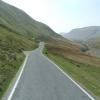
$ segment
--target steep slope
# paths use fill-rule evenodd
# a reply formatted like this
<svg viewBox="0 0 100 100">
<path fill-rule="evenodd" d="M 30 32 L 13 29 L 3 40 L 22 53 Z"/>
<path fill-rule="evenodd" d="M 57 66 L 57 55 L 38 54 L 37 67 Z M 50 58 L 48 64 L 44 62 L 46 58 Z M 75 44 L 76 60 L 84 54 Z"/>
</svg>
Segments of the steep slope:
<svg viewBox="0 0 100 100">
<path fill-rule="evenodd" d="M 0 100 L 6 89 L 7 89 L 9 84 L 18 70 L 23 61 L 25 57 L 25 54 L 24 56 L 23 51 L 27 51 L 35 49 L 37 46 L 37 40 L 46 40 L 51 37 L 61 37 L 53 31 L 46 25 L 41 23 L 34 20 L 24 12 L 23 11 L 12 6 L 0 0 Z"/>
<path fill-rule="evenodd" d="M 18 70 L 21 64 L 24 59 L 24 56 L 22 51 L 27 51 L 32 50 L 37 47 L 37 42 L 42 40 L 46 42 L 46 47 L 50 53 L 58 54 L 61 57 L 65 58 L 70 59 L 79 63 L 83 63 L 90 64 L 97 66 L 99 66 L 100 64 L 99 59 L 97 59 L 88 55 L 87 55 L 80 51 L 80 47 L 74 44 L 70 41 L 62 37 L 56 33 L 46 25 L 37 21 L 36 21 L 29 16 L 24 12 L 23 11 L 8 4 L 2 1 L 0 1 L 0 98 L 4 92 L 7 88 L 11 80 L 14 76 Z M 91 62 L 92 60 L 92 64 Z"/>
<path fill-rule="evenodd" d="M 38 22 L 34 20 L 24 12 L 23 11 L 8 4 L 2 1 L 0 1 L 0 24 L 3 28 L 3 26 L 7 26 L 8 28 L 16 33 L 24 35 L 31 36 L 43 35 L 48 36 L 52 35 L 53 36 L 57 36 L 57 34 L 46 25 L 42 23 Z"/>
<path fill-rule="evenodd" d="M 59 41 L 63 40 L 69 43 L 65 46 L 70 46 L 71 44 L 65 39 L 56 33 L 46 25 L 42 23 L 36 21 L 29 16 L 24 12 L 23 11 L 8 4 L 0 0 L 0 99 L 7 88 L 9 84 L 18 70 L 23 61 L 25 57 L 23 53 L 23 51 L 27 51 L 35 49 L 37 46 L 37 42 L 42 40 L 45 41 L 51 40 L 48 42 L 51 42 L 54 38 L 54 40 L 58 39 Z M 73 46 L 72 50 L 74 48 Z"/>
<path fill-rule="evenodd" d="M 95 58 L 97 57 L 90 56 L 87 54 L 85 54 L 81 52 L 75 47 L 73 48 L 73 45 L 72 46 L 68 46 L 68 44 L 64 42 L 53 41 L 46 44 L 45 54 L 57 64 L 65 71 L 63 72 L 67 72 L 67 74 L 69 74 L 72 78 L 76 80 L 84 86 L 89 90 L 96 96 L 95 100 L 99 100 L 100 98 L 100 76 L 99 78 L 100 74 L 100 59 Z M 73 49 L 72 51 L 72 47 Z"/>
<path fill-rule="evenodd" d="M 76 80 L 82 84 L 96 96 L 95 100 L 99 100 L 100 98 L 100 76 L 99 78 L 100 74 L 100 58 L 95 57 L 90 55 L 90 53 L 81 52 L 80 49 L 80 47 L 76 45 L 72 44 L 68 42 L 62 41 L 62 40 L 60 41 L 56 39 L 57 40 L 49 40 L 45 46 L 45 50 L 44 53 L 57 64 L 62 68 L 60 69 L 62 69 L 70 75 L 72 76 L 72 78 Z M 100 52 L 100 49 L 99 50 Z"/>
<path fill-rule="evenodd" d="M 1 98 L 1 97 L 5 91 L 9 84 L 11 80 L 14 76 L 18 70 L 23 61 L 25 57 L 22 51 L 31 50 L 32 50 L 37 47 L 36 43 L 31 39 L 20 35 L 12 32 L 5 28 L 0 26 L 0 100 Z"/>
<path fill-rule="evenodd" d="M 92 38 L 100 37 L 100 26 L 92 26 L 83 28 L 73 29 L 71 32 L 64 34 L 64 38 L 65 37 L 69 39 L 73 40 L 86 41 Z"/>
<path fill-rule="evenodd" d="M 88 53 L 92 53 L 90 54 L 94 56 L 100 57 L 100 26 L 92 26 L 88 27 L 82 28 L 72 30 L 71 32 L 64 34 L 64 38 L 65 36 L 66 38 L 71 40 L 77 43 L 79 43 L 83 45 L 84 45 L 89 48 L 88 51 L 89 49 Z"/>
</svg>

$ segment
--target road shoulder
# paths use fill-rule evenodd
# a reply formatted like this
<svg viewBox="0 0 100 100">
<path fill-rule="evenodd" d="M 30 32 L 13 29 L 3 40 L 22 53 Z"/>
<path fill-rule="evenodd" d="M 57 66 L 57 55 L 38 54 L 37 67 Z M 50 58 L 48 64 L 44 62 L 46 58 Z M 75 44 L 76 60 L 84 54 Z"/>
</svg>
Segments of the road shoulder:
<svg viewBox="0 0 100 100">
<path fill-rule="evenodd" d="M 17 85 L 23 71 L 27 61 L 28 57 L 31 52 L 32 51 L 25 51 L 23 52 L 25 56 L 25 57 L 24 61 L 20 67 L 14 78 L 12 80 L 7 90 L 4 95 L 3 94 L 2 100 L 11 100 L 11 98 Z"/>
</svg>

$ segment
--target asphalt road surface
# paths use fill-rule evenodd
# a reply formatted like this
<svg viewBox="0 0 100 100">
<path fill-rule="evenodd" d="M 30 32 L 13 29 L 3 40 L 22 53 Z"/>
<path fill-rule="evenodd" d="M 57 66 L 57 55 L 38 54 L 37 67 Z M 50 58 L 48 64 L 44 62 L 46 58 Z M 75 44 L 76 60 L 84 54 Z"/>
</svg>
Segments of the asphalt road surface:
<svg viewBox="0 0 100 100">
<path fill-rule="evenodd" d="M 87 94 L 86 94 L 76 85 L 66 76 L 59 70 L 56 68 L 55 64 L 51 63 L 41 52 L 43 48 L 43 43 L 41 43 L 38 49 L 34 50 L 29 56 L 23 72 L 18 84 L 15 90 L 11 100 L 93 100 L 89 98 Z"/>
</svg>

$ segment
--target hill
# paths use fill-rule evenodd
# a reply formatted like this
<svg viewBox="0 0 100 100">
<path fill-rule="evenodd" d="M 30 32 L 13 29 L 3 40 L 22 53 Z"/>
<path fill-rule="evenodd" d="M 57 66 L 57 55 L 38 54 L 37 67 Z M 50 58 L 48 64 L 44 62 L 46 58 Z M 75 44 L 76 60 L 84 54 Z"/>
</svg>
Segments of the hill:
<svg viewBox="0 0 100 100">
<path fill-rule="evenodd" d="M 40 35 L 44 36 L 42 35 L 48 36 L 52 35 L 53 36 L 57 36 L 57 34 L 46 25 L 40 22 L 36 21 L 33 19 L 31 17 L 21 10 L 2 1 L 0 1 L 0 25 L 1 27 L 5 27 L 5 26 L 10 30 L 15 33 L 28 36 L 29 38 L 29 36 L 34 37 L 38 35 L 40 36 Z"/>
<path fill-rule="evenodd" d="M 76 29 L 73 29 L 71 32 L 64 34 L 64 38 L 65 37 L 72 40 L 86 41 L 87 41 L 92 38 L 95 38 L 99 36 L 100 38 L 100 26 L 92 26 L 88 27 L 80 28 Z"/>
<path fill-rule="evenodd" d="M 46 44 L 45 49 L 52 54 L 56 55 L 65 59 L 66 59 L 66 62 L 70 61 L 70 63 L 72 63 L 76 65 L 75 68 L 78 67 L 79 69 L 81 65 L 80 64 L 88 66 L 89 67 L 85 67 L 89 69 L 92 68 L 89 66 L 93 66 L 93 68 L 98 68 L 99 70 L 100 60 L 96 58 L 84 53 L 85 52 L 80 51 L 80 46 L 75 44 L 59 35 L 46 25 L 31 18 L 31 17 L 21 10 L 6 3 L 2 1 L 0 1 L 0 98 L 1 98 L 3 94 L 8 87 L 8 86 L 13 78 L 17 72 L 25 57 L 25 56 L 23 53 L 23 51 L 27 51 L 35 49 L 38 45 L 38 42 L 41 41 L 45 41 Z M 95 77 L 93 78 L 97 80 L 97 78 L 98 78 L 96 73 L 96 79 Z M 99 71 L 97 70 L 94 72 L 98 71 L 99 74 Z M 91 76 L 90 73 L 89 76 Z M 98 86 L 97 84 L 96 88 Z"/>
<path fill-rule="evenodd" d="M 93 55 L 97 55 L 95 56 L 100 57 L 100 49 L 99 51 L 100 47 L 100 26 L 92 26 L 88 27 L 81 28 L 75 29 L 74 28 L 71 32 L 64 34 L 64 38 L 65 36 L 66 38 L 71 40 L 77 43 L 79 43 L 84 44 L 88 46 L 90 51 L 89 52 Z"/>
<path fill-rule="evenodd" d="M 24 56 L 23 51 L 29 51 L 34 49 L 38 46 L 37 43 L 39 41 L 44 40 L 48 40 L 48 38 L 53 37 L 61 37 L 46 25 L 37 21 L 36 21 L 29 16 L 24 12 L 21 10 L 6 3 L 0 0 L 0 98 L 1 98 L 3 94 L 8 87 L 9 84 L 17 72 L 25 57 L 25 54 Z"/>
</svg>

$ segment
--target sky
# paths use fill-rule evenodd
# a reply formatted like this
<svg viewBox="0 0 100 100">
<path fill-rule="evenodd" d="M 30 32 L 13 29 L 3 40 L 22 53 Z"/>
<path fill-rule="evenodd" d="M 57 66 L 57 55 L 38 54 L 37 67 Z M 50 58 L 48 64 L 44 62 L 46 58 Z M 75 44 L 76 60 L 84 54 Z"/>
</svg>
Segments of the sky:
<svg viewBox="0 0 100 100">
<path fill-rule="evenodd" d="M 58 33 L 67 32 L 68 32 L 73 29 L 76 28 L 91 26 L 100 26 L 100 0 L 2 0 L 9 3 L 23 10 L 28 14 L 34 19 L 44 23 L 51 27 L 52 29 Z"/>
</svg>

